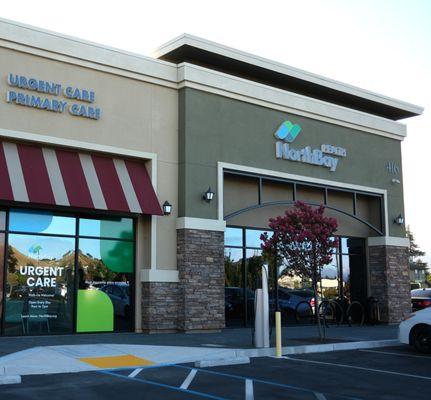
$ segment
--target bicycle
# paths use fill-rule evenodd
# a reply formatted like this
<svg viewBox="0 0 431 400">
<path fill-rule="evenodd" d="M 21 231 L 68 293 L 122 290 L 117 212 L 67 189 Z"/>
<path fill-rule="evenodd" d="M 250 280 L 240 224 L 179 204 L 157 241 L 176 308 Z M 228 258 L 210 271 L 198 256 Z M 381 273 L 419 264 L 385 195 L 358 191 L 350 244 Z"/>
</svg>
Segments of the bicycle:
<svg viewBox="0 0 431 400">
<path fill-rule="evenodd" d="M 344 317 L 344 313 L 343 309 L 339 303 L 335 300 L 323 300 L 320 304 L 318 308 L 319 315 L 323 320 L 326 326 L 330 324 L 339 326 L 343 321 Z"/>
</svg>

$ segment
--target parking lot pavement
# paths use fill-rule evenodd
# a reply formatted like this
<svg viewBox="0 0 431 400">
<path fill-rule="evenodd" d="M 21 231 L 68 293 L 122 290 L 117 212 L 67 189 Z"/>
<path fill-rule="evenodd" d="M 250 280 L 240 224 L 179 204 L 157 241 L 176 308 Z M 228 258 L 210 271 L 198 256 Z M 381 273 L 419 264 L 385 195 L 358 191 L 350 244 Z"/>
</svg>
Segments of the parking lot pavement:
<svg viewBox="0 0 431 400">
<path fill-rule="evenodd" d="M 192 364 L 152 366 L 78 373 L 35 376 L 23 376 L 23 384 L 0 387 L 0 398 L 15 399 L 45 399 L 49 396 L 63 400 L 74 399 L 117 399 L 121 397 L 137 396 L 141 399 L 299 399 L 331 400 L 352 399 L 429 399 L 431 391 L 431 356 L 421 355 L 405 345 L 387 348 L 324 353 L 285 357 L 280 359 L 264 357 L 252 359 L 250 364 L 219 367 L 203 369 L 195 368 Z"/>
</svg>

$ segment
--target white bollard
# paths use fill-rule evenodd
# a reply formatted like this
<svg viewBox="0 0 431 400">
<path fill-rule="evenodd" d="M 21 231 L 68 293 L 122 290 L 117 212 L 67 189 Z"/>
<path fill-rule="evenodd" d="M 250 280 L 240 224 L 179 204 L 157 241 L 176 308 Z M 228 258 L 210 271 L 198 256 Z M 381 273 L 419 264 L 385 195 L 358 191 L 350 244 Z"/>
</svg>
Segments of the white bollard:
<svg viewBox="0 0 431 400">
<path fill-rule="evenodd" d="M 256 289 L 255 294 L 255 326 L 254 339 L 255 347 L 262 348 L 269 348 L 270 344 L 269 337 L 269 305 L 268 282 L 267 276 L 268 266 L 264 265 L 262 268 L 262 289 Z"/>
<path fill-rule="evenodd" d="M 255 322 L 254 341 L 255 347 L 259 348 L 264 347 L 263 318 L 263 302 L 262 300 L 263 296 L 262 289 L 256 289 L 255 294 Z"/>
</svg>

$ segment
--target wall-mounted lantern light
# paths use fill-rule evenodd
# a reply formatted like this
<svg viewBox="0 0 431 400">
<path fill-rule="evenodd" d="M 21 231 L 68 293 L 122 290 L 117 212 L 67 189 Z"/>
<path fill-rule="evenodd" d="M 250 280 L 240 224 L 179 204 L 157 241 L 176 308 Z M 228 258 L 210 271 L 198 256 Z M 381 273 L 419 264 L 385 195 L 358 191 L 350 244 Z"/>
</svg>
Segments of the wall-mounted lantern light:
<svg viewBox="0 0 431 400">
<path fill-rule="evenodd" d="M 213 198 L 215 194 L 211 189 L 211 187 L 209 187 L 206 192 L 202 195 L 203 200 L 209 203 Z"/>
<path fill-rule="evenodd" d="M 171 214 L 172 210 L 172 205 L 167 201 L 165 201 L 162 206 L 164 215 L 167 216 Z"/>
<path fill-rule="evenodd" d="M 404 223 L 404 218 L 401 213 L 399 216 L 394 219 L 394 222 L 399 225 L 405 224 Z"/>
</svg>

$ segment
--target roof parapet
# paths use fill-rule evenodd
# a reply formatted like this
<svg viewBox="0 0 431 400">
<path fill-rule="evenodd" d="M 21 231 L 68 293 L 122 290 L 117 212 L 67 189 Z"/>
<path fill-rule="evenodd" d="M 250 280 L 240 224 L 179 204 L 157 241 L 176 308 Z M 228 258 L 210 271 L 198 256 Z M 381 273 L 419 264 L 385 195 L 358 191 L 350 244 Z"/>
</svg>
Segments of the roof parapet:
<svg viewBox="0 0 431 400">
<path fill-rule="evenodd" d="M 423 108 L 419 106 L 379 94 L 296 68 L 235 49 L 188 34 L 183 34 L 161 46 L 152 54 L 159 59 L 179 64 L 185 62 L 202 66 L 211 69 L 226 73 L 313 98 L 393 120 L 397 120 L 422 114 Z"/>
</svg>

